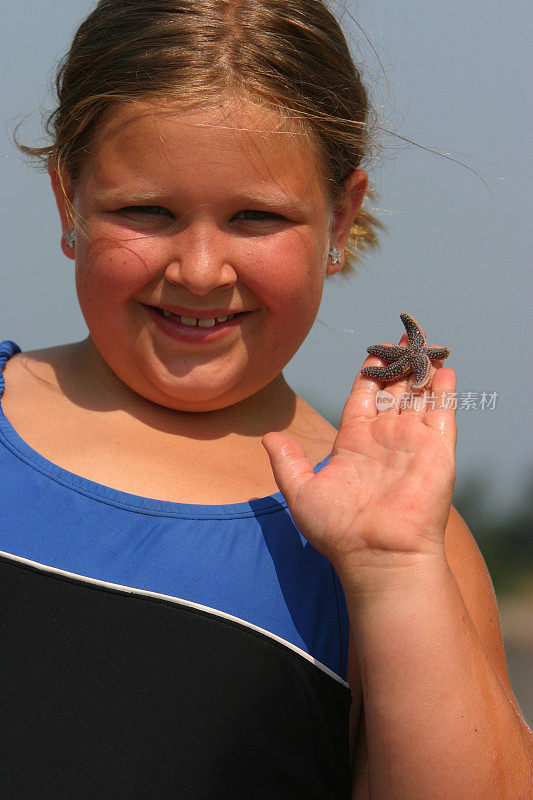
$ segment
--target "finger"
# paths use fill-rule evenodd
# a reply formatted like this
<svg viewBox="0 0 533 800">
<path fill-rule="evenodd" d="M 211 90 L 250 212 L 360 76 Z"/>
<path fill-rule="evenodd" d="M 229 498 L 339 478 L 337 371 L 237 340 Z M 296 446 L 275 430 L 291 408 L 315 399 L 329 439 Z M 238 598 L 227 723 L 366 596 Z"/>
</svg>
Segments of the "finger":
<svg viewBox="0 0 533 800">
<path fill-rule="evenodd" d="M 376 394 L 376 400 L 377 412 L 381 415 L 395 415 L 399 414 L 404 400 L 407 389 L 409 374 L 392 381 L 382 382 L 382 388 Z M 399 341 L 399 346 L 408 346 L 408 341 L 407 334 L 403 334 Z"/>
<path fill-rule="evenodd" d="M 375 418 L 378 413 L 398 413 L 400 399 L 406 385 L 406 380 L 400 378 L 395 381 L 384 381 L 375 376 L 362 375 L 361 370 L 355 379 L 351 393 L 346 403 L 341 420 L 341 425 L 358 420 L 367 420 Z M 383 367 L 389 365 L 389 361 L 372 354 L 365 361 L 361 368 L 372 367 Z M 408 344 L 408 338 L 406 332 L 400 339 L 399 344 L 403 346 Z M 386 348 L 392 343 L 384 343 Z"/>
<path fill-rule="evenodd" d="M 389 362 L 371 353 L 365 360 L 353 384 L 351 392 L 346 402 L 341 419 L 341 426 L 355 421 L 372 419 L 376 417 L 379 410 L 383 410 L 394 404 L 394 398 L 388 390 L 388 383 L 377 378 L 361 374 L 362 370 L 368 367 L 382 367 L 387 366 Z"/>
<path fill-rule="evenodd" d="M 341 419 L 340 426 L 359 420 L 367 420 L 372 419 L 377 415 L 376 404 L 376 393 L 384 384 L 380 381 L 376 379 L 362 375 L 360 370 L 355 379 L 349 396 L 344 407 Z M 369 355 L 363 363 L 362 368 L 374 366 L 383 366 L 384 362 L 376 356 Z"/>
<path fill-rule="evenodd" d="M 299 443 L 288 435 L 277 432 L 271 432 L 262 437 L 262 443 L 266 450 L 269 457 L 274 477 L 279 488 L 290 507 L 295 501 L 300 487 L 315 475 L 313 466 L 307 458 L 305 452 Z"/>
<path fill-rule="evenodd" d="M 432 392 L 435 402 L 427 405 L 423 421 L 429 427 L 449 437 L 454 446 L 456 438 L 456 422 L 455 417 L 456 405 L 454 401 L 456 388 L 456 375 L 453 369 L 443 366 L 437 368 L 433 379 Z"/>
<path fill-rule="evenodd" d="M 381 397 L 377 396 L 376 400 L 380 413 L 386 413 L 399 414 L 405 394 L 406 393 L 409 379 L 409 375 L 385 384 Z M 388 393 L 394 399 L 394 404 L 387 408 L 383 395 L 384 392 Z M 405 332 L 400 339 L 398 344 L 401 346 L 407 346 L 409 341 Z"/>
<path fill-rule="evenodd" d="M 435 360 L 431 365 L 428 384 L 425 388 L 413 390 L 412 385 L 417 380 L 414 374 L 410 376 L 401 406 L 401 414 L 412 414 L 423 415 L 429 407 L 433 407 L 434 403 L 434 381 L 437 370 L 441 368 L 443 364 L 442 360 Z"/>
<path fill-rule="evenodd" d="M 421 389 L 413 389 L 413 385 L 416 381 L 416 375 L 411 375 L 408 381 L 401 405 L 400 414 L 405 415 L 411 414 L 420 415 L 425 414 L 429 395 L 431 395 L 433 378 L 436 370 L 431 366 L 429 376 L 429 381 L 426 387 Z"/>
</svg>

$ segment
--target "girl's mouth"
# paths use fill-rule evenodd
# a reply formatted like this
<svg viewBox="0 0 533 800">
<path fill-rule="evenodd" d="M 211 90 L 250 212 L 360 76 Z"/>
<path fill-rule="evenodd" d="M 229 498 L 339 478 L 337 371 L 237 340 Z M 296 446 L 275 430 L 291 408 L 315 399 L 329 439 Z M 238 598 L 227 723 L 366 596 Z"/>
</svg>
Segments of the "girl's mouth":
<svg viewBox="0 0 533 800">
<path fill-rule="evenodd" d="M 182 316 L 157 307 L 151 307 L 164 318 L 169 319 L 188 327 L 197 327 L 206 329 L 211 328 L 235 318 L 238 314 L 231 314 L 231 315 L 214 318 L 195 318 Z"/>
<path fill-rule="evenodd" d="M 228 315 L 210 318 L 200 318 L 188 317 L 173 313 L 159 307 L 151 306 L 144 306 L 158 328 L 175 339 L 191 342 L 208 342 L 215 341 L 223 336 L 232 329 L 240 326 L 242 322 L 251 312 L 241 312 Z"/>
</svg>

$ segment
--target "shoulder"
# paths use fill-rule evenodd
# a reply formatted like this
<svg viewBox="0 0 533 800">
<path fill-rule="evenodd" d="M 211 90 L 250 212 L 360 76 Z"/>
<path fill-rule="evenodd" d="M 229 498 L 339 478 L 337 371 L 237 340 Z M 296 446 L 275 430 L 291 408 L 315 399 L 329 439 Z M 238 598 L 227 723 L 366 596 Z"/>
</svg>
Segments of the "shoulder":
<svg viewBox="0 0 533 800">
<path fill-rule="evenodd" d="M 74 345 L 69 344 L 49 348 L 15 353 L 6 362 L 4 373 L 6 378 L 6 394 L 11 397 L 20 392 L 25 392 L 33 386 L 57 386 L 57 376 L 72 357 Z"/>
<path fill-rule="evenodd" d="M 19 435 L 38 450 L 43 443 L 38 432 L 47 429 L 46 420 L 58 418 L 64 414 L 67 392 L 65 388 L 65 374 L 69 369 L 73 354 L 72 345 L 63 346 L 15 354 L 7 361 L 4 371 L 4 392 L 2 398 L 2 407 L 3 411 Z"/>
</svg>

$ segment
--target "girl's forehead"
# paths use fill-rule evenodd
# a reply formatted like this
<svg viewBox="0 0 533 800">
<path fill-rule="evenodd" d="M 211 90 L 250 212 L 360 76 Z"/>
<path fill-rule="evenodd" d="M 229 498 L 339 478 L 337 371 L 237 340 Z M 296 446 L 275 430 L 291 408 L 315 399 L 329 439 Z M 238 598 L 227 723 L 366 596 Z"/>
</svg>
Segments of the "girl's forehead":
<svg viewBox="0 0 533 800">
<path fill-rule="evenodd" d="M 159 173 L 169 175 L 173 172 L 193 171 L 219 173 L 220 178 L 284 183 L 307 192 L 313 189 L 322 192 L 324 188 L 315 146 L 311 137 L 302 127 L 273 110 L 248 101 L 240 100 L 216 105 L 188 107 L 157 103 L 129 103 L 113 110 L 104 122 L 95 141 L 92 157 L 87 165 L 99 182 L 111 176 L 152 172 L 155 178 Z"/>
<path fill-rule="evenodd" d="M 309 143 L 310 138 L 306 131 L 297 122 L 275 110 L 243 98 L 235 98 L 214 103 L 182 104 L 175 102 L 151 101 L 125 103 L 113 108 L 103 120 L 98 140 L 101 144 L 111 137 L 135 138 L 140 128 L 147 133 L 153 132 L 163 141 L 169 137 L 186 135 L 189 131 L 194 130 L 195 134 L 215 132 L 236 141 L 246 136 L 272 143 L 284 141 L 297 147 L 304 142 Z"/>
</svg>

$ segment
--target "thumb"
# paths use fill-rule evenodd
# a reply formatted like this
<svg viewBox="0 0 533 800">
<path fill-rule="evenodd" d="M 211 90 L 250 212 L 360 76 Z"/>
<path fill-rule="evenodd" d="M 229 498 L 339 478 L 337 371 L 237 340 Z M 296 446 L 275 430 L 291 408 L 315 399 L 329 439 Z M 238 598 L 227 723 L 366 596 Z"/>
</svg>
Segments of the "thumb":
<svg viewBox="0 0 533 800">
<path fill-rule="evenodd" d="M 262 443 L 265 448 L 270 459 L 272 470 L 276 481 L 289 506 L 294 504 L 300 488 L 309 480 L 315 477 L 314 469 L 307 458 L 305 452 L 299 443 L 287 434 L 276 432 L 271 432 L 262 437 Z"/>
</svg>

